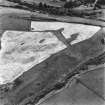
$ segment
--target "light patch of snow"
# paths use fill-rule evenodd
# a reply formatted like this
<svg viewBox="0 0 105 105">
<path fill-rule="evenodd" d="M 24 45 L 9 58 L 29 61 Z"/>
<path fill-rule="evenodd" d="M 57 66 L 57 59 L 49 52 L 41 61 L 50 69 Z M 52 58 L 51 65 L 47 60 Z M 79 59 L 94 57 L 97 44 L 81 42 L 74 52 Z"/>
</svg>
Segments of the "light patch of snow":
<svg viewBox="0 0 105 105">
<path fill-rule="evenodd" d="M 3 35 L 1 39 L 1 47 L 2 47 L 0 51 L 0 84 L 4 84 L 10 82 L 11 82 L 18 77 L 24 72 L 28 70 L 35 65 L 40 63 L 49 57 L 53 54 L 58 52 L 66 48 L 66 46 L 60 41 L 57 38 L 53 33 L 49 32 L 28 32 L 10 31 L 6 31 Z"/>
<path fill-rule="evenodd" d="M 71 37 L 71 35 L 75 33 L 79 33 L 79 35 L 76 40 L 72 41 L 71 45 L 72 44 L 77 43 L 81 41 L 85 40 L 93 36 L 96 32 L 100 30 L 101 28 L 97 26 L 86 25 L 80 24 L 67 23 L 61 22 L 34 22 L 34 20 L 31 24 L 32 31 L 37 31 L 35 30 L 39 31 L 38 30 L 40 31 L 45 30 L 55 30 L 60 28 L 64 28 L 64 31 L 62 32 L 65 38 L 67 38 L 67 39 Z"/>
</svg>

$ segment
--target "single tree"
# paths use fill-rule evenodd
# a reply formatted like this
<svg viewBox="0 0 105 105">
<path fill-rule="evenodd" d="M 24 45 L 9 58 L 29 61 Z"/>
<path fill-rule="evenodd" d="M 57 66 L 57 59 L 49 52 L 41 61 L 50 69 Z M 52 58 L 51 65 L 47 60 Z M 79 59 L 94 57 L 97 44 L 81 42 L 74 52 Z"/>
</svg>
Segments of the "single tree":
<svg viewBox="0 0 105 105">
<path fill-rule="evenodd" d="M 68 1 L 70 2 L 66 2 L 64 5 L 64 8 L 67 9 L 72 9 L 74 5 L 75 4 L 71 1 Z"/>
<path fill-rule="evenodd" d="M 44 8 L 48 8 L 47 7 L 46 3 L 43 4 Z"/>
<path fill-rule="evenodd" d="M 42 9 L 43 7 L 43 5 L 41 1 L 39 4 L 39 8 Z"/>
</svg>

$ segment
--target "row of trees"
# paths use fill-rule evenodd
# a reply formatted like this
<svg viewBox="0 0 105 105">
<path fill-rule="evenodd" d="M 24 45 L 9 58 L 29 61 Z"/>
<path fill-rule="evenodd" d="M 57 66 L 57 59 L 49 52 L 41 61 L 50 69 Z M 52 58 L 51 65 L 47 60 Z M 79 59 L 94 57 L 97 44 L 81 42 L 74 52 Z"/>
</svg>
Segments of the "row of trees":
<svg viewBox="0 0 105 105">
<path fill-rule="evenodd" d="M 8 1 L 16 3 L 21 3 L 21 0 L 8 0 Z"/>
<path fill-rule="evenodd" d="M 97 4 L 104 5 L 105 5 L 105 0 L 77 0 L 79 1 L 83 4 L 89 4 L 97 2 Z"/>
<path fill-rule="evenodd" d="M 47 13 L 58 15 L 63 15 L 64 13 L 64 11 L 60 11 L 61 9 L 61 8 L 48 5 L 44 3 L 42 3 L 40 2 L 37 8 L 42 11 L 46 12 Z"/>
<path fill-rule="evenodd" d="M 105 5 L 105 0 L 98 0 L 98 3 L 104 5 Z"/>
<path fill-rule="evenodd" d="M 7 0 L 15 3 L 16 3 L 20 4 L 18 5 L 20 9 L 20 7 L 24 8 L 24 6 L 28 8 L 28 9 L 32 11 L 37 10 L 38 10 L 45 13 L 45 12 L 48 13 L 57 15 L 61 15 L 65 14 L 71 9 L 75 7 L 77 7 L 82 4 L 95 3 L 97 3 L 95 5 L 96 7 L 98 3 L 99 4 L 105 3 L 105 0 L 80 0 L 72 1 L 70 0 L 69 2 L 65 2 L 64 6 L 60 8 L 58 7 L 51 6 L 41 2 L 39 4 L 31 3 L 23 2 L 20 0 Z"/>
<path fill-rule="evenodd" d="M 79 1 L 68 1 L 70 2 L 65 2 L 64 7 L 65 8 L 71 9 L 80 5 L 81 5 L 81 2 Z"/>
<path fill-rule="evenodd" d="M 36 4 L 35 3 L 31 3 L 23 2 L 20 0 L 9 0 L 7 1 L 13 2 L 19 4 L 15 7 L 20 7 L 18 8 L 22 7 L 21 8 L 25 9 L 28 8 L 26 9 L 33 10 L 34 10 L 36 6 Z M 26 7 L 27 8 L 25 8 L 25 7 Z"/>
<path fill-rule="evenodd" d="M 23 2 L 20 0 L 7 0 L 11 2 L 18 3 L 18 5 L 14 7 L 16 7 L 26 9 L 25 7 L 28 7 L 26 8 L 32 11 L 37 10 L 38 10 L 45 13 L 46 12 L 47 13 L 59 15 L 63 15 L 65 13 L 59 10 L 61 9 L 61 8 L 48 5 L 45 3 L 40 2 L 39 4 L 33 3 L 35 2 L 31 3 Z"/>
<path fill-rule="evenodd" d="M 94 6 L 95 9 L 96 7 L 101 8 L 101 5 L 105 5 L 105 0 L 77 0 L 75 1 L 71 1 L 67 2 L 64 4 L 64 8 L 71 9 L 74 7 L 79 7 L 77 6 L 84 4 L 82 5 L 86 5 L 90 4 Z"/>
<path fill-rule="evenodd" d="M 96 1 L 94 0 L 79 0 L 80 2 L 84 4 L 93 3 Z"/>
</svg>

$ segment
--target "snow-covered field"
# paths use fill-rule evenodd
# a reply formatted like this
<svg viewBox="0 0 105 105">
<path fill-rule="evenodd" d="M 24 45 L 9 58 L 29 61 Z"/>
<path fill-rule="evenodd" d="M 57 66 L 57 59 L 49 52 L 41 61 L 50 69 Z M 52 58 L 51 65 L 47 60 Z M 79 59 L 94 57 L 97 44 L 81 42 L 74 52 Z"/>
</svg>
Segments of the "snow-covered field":
<svg viewBox="0 0 105 105">
<path fill-rule="evenodd" d="M 31 32 L 13 31 L 6 31 L 3 35 L 1 39 L 1 48 L 2 46 L 0 53 L 0 84 L 4 84 L 10 82 L 11 82 L 18 77 L 24 72 L 28 70 L 32 67 L 39 63 L 40 63 L 49 57 L 53 54 L 62 50 L 66 48 L 66 46 L 64 43 L 57 39 L 57 37 L 51 32 Z M 37 31 L 52 30 L 56 30 L 62 28 L 64 28 L 63 34 L 66 39 L 70 38 L 71 35 L 75 33 L 79 33 L 79 35 L 76 40 L 75 40 L 71 43 L 77 43 L 81 41 L 89 38 L 95 34 L 96 32 L 100 30 L 100 27 L 83 25 L 79 24 L 64 23 L 58 22 L 32 22 L 31 26 L 33 29 L 33 31 Z"/>
<path fill-rule="evenodd" d="M 0 83 L 6 83 L 13 80 L 14 79 L 24 72 L 28 70 L 33 66 L 43 61 L 49 57 L 50 55 L 60 51 L 66 48 L 67 47 L 52 34 L 54 33 L 48 32 L 28 32 L 10 31 L 6 31 L 1 39 L 1 46 L 2 48 L 0 52 Z"/>
<path fill-rule="evenodd" d="M 34 20 L 31 24 L 31 27 L 32 31 L 36 31 L 49 30 L 54 30 L 62 28 L 64 28 L 64 31 L 62 32 L 65 38 L 70 38 L 72 34 L 79 33 L 79 35 L 76 40 L 75 40 L 70 44 L 76 43 L 89 38 L 94 35 L 97 31 L 101 29 L 100 27 L 96 26 L 87 25 L 79 24 L 70 23 L 58 22 L 34 22 Z"/>
</svg>

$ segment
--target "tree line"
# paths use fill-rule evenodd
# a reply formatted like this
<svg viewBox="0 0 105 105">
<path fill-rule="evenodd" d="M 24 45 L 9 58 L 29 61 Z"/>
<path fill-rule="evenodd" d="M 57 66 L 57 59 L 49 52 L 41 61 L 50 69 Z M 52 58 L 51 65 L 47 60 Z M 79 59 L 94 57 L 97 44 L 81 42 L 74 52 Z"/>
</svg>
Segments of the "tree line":
<svg viewBox="0 0 105 105">
<path fill-rule="evenodd" d="M 95 0 L 77 0 L 73 1 L 65 2 L 63 7 L 57 7 L 49 5 L 45 3 L 40 2 L 39 4 L 33 3 L 35 2 L 31 3 L 23 2 L 20 0 L 8 0 L 8 1 L 16 3 L 20 4 L 19 5 L 15 7 L 22 8 L 24 9 L 26 7 L 28 10 L 35 11 L 37 10 L 41 12 L 46 13 L 57 15 L 72 15 L 70 14 L 72 9 L 72 8 L 77 7 L 83 4 L 85 5 L 86 4 L 90 3 L 90 4 L 95 2 Z M 95 6 L 101 7 L 100 6 L 101 4 L 105 4 L 105 0 L 98 0 L 97 4 Z"/>
<path fill-rule="evenodd" d="M 23 6 L 23 10 L 26 6 L 29 10 L 33 11 L 38 10 L 42 12 L 51 13 L 49 14 L 63 15 L 64 13 L 64 12 L 59 10 L 62 8 L 52 6 L 45 3 L 40 2 L 39 4 L 33 3 L 22 2 L 21 0 L 8 0 L 8 1 L 20 4 L 17 6 L 15 6 L 20 8 L 21 7 L 22 8 Z"/>
</svg>

